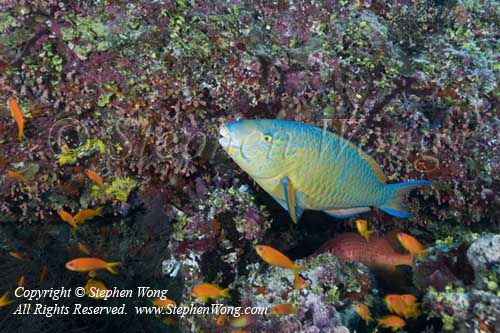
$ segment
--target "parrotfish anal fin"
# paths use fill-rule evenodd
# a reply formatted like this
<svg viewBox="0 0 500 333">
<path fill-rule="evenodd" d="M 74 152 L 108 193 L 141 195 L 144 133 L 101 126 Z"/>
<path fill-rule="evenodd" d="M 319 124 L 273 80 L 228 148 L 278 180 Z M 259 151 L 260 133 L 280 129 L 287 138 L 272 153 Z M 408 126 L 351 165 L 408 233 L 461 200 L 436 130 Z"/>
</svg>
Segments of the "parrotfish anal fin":
<svg viewBox="0 0 500 333">
<path fill-rule="evenodd" d="M 345 218 L 368 212 L 371 210 L 370 207 L 356 207 L 354 208 L 342 209 L 323 211 L 326 213 L 336 218 Z"/>
<path fill-rule="evenodd" d="M 297 197 L 297 193 L 290 180 L 286 175 L 282 180 L 282 184 L 285 198 L 286 208 L 294 223 L 297 223 L 304 210 L 299 207 Z"/>
<path fill-rule="evenodd" d="M 357 151 L 369 164 L 376 176 L 378 180 L 382 183 L 387 183 L 387 178 L 384 173 L 375 159 L 363 151 L 358 147 L 346 139 L 339 136 L 343 142 L 351 147 Z"/>
</svg>

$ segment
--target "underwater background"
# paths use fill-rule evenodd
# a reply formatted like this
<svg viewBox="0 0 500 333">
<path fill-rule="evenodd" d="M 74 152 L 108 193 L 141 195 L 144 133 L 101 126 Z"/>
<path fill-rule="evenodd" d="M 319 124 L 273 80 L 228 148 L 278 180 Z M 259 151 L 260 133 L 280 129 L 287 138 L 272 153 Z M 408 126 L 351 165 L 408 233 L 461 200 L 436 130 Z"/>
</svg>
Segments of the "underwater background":
<svg viewBox="0 0 500 333">
<path fill-rule="evenodd" d="M 0 0 L 0 293 L 9 292 L 10 305 L 0 299 L 0 332 L 304 332 L 389 332 L 376 320 L 392 313 L 384 297 L 394 294 L 414 295 L 419 305 L 418 315 L 405 318 L 404 332 L 500 332 L 500 193 L 499 42 L 500 2 L 483 0 L 305 1 L 196 1 L 192 0 L 124 1 Z M 233 119 L 288 119 L 325 128 L 347 139 L 374 158 L 391 183 L 427 178 L 433 185 L 413 191 L 405 201 L 413 217 L 400 219 L 376 209 L 358 217 L 337 219 L 320 212 L 306 210 L 297 225 L 277 202 L 231 159 L 218 142 L 220 128 Z M 227 305 L 273 307 L 279 304 L 292 304 L 294 313 L 245 316 L 239 322 L 216 315 L 160 316 L 133 313 L 134 306 L 152 306 L 152 299 L 142 297 L 99 299 L 83 298 L 40 299 L 38 304 L 127 306 L 127 315 L 15 315 L 16 306 L 27 301 L 13 297 L 19 284 L 28 289 L 74 288 L 88 284 L 89 276 L 65 268 L 67 261 L 88 256 L 119 263 L 117 275 L 98 269 L 95 278 L 109 288 L 132 289 L 142 286 L 168 290 L 168 297 L 179 305 L 204 304 L 192 294 L 192 288 L 203 281 L 228 288 L 231 296 L 218 301 Z M 399 255 L 408 253 L 397 240 L 398 231 L 412 236 L 427 247 L 410 266 L 385 269 L 320 250 L 324 243 L 347 233 L 357 233 L 356 220 L 366 219 L 374 237 L 384 238 Z M 292 271 L 264 262 L 254 248 L 258 243 L 271 246 L 306 268 L 299 272 L 306 286 L 295 287 Z M 366 304 L 374 320 L 362 320 L 355 309 L 358 304 Z M 384 260 L 387 252 L 377 252 L 368 240 L 365 248 Z M 64 219 L 63 210 L 72 216 L 87 209 L 80 220 Z"/>
</svg>

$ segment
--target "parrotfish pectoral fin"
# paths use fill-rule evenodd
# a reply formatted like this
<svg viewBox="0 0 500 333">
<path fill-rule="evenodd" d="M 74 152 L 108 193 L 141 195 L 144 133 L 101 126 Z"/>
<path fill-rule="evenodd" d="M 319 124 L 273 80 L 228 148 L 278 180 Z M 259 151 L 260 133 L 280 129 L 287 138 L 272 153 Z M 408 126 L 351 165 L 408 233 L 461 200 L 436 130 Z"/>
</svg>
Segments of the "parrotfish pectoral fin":
<svg viewBox="0 0 500 333">
<path fill-rule="evenodd" d="M 356 207 L 354 208 L 342 209 L 323 211 L 327 214 L 333 217 L 338 218 L 346 218 L 360 214 L 368 212 L 371 210 L 370 207 Z"/>
<path fill-rule="evenodd" d="M 386 184 L 389 188 L 390 198 L 386 204 L 378 208 L 389 214 L 401 218 L 408 218 L 412 216 L 407 210 L 403 202 L 406 194 L 412 190 L 416 188 L 421 186 L 430 185 L 432 182 L 425 180 L 414 180 L 395 184 Z"/>
<path fill-rule="evenodd" d="M 294 187 L 291 183 L 289 177 L 285 176 L 282 181 L 283 190 L 285 195 L 285 199 L 286 207 L 285 207 L 288 211 L 294 223 L 297 223 L 299 219 L 303 212 L 303 209 L 298 205 L 297 194 Z"/>
</svg>

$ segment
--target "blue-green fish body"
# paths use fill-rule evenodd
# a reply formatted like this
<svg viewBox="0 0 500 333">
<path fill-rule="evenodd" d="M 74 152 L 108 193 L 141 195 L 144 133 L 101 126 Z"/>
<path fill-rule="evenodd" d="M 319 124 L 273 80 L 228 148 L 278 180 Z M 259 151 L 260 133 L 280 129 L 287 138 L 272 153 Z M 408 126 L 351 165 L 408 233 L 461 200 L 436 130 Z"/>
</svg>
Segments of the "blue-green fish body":
<svg viewBox="0 0 500 333">
<path fill-rule="evenodd" d="M 377 207 L 393 215 L 404 218 L 410 216 L 402 202 L 405 193 L 416 187 L 429 184 L 429 181 L 417 180 L 394 184 L 387 184 L 387 179 L 378 165 L 372 158 L 350 142 L 335 134 L 307 124 L 282 120 L 240 120 L 231 122 L 221 128 L 221 144 L 236 163 L 256 181 L 260 186 L 277 200 L 288 211 L 295 222 L 299 219 L 304 209 L 320 210 L 336 217 L 346 217 L 369 211 L 373 207 Z"/>
</svg>

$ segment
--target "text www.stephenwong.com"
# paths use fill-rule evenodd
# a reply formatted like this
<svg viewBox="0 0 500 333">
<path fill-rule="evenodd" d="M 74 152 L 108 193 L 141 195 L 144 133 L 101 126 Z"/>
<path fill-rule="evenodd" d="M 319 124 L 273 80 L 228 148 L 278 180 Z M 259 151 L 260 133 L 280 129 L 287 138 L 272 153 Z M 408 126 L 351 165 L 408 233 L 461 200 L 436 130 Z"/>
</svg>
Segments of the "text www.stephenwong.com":
<svg viewBox="0 0 500 333">
<path fill-rule="evenodd" d="M 270 310 L 268 307 L 245 307 L 229 306 L 222 304 L 213 304 L 210 306 L 196 306 L 192 304 L 189 306 L 178 306 L 171 304 L 165 307 L 146 306 L 138 307 L 134 307 L 136 314 L 141 315 L 177 315 L 181 317 L 192 315 L 227 315 L 235 317 L 238 317 L 242 315 L 261 315 L 268 314 Z"/>
</svg>

